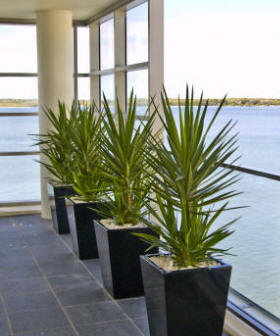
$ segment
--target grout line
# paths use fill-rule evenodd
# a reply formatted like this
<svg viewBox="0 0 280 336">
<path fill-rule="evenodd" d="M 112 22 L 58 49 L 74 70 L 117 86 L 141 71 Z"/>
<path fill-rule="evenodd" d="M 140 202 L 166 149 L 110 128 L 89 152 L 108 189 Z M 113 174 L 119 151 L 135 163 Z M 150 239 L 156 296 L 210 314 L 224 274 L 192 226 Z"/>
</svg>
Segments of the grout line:
<svg viewBox="0 0 280 336">
<path fill-rule="evenodd" d="M 87 271 L 92 278 L 102 287 L 104 291 L 109 297 L 112 301 L 118 308 L 127 318 L 130 322 L 137 330 L 140 334 L 140 335 L 145 336 L 143 332 L 141 330 L 135 323 L 132 318 L 131 319 L 128 315 L 117 302 L 107 290 L 103 287 L 103 283 L 100 282 L 98 278 L 97 278 L 91 273 L 89 269 L 86 265 L 85 263 L 78 259 L 76 255 L 68 244 L 58 235 L 60 239 L 64 244 L 71 252 L 75 257 L 76 258 L 80 261 L 83 266 Z M 51 225 L 51 229 L 57 234 L 53 228 Z"/>
<path fill-rule="evenodd" d="M 5 301 L 1 292 L 0 293 L 0 301 L 2 304 L 3 309 L 4 311 L 4 315 L 6 316 L 8 324 L 9 331 L 11 336 L 14 336 L 14 334 L 11 322 L 9 316 L 6 306 Z"/>
<path fill-rule="evenodd" d="M 26 242 L 30 255 L 31 255 L 34 262 L 38 268 L 40 273 L 41 273 L 43 278 L 46 282 L 50 290 L 50 291 L 54 296 L 57 302 L 59 307 L 60 307 L 69 323 L 73 330 L 76 336 L 80 336 L 76 328 L 66 310 L 63 306 L 53 289 L 43 270 L 41 268 L 31 248 L 27 242 Z M 20 237 L 20 234 L 17 229 L 16 232 Z"/>
</svg>

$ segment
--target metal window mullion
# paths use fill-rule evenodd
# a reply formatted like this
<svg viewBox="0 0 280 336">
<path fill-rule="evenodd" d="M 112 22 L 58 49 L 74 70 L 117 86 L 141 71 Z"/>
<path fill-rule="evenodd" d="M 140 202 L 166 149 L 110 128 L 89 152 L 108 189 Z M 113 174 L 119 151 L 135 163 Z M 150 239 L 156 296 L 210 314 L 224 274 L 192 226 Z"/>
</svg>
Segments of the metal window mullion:
<svg viewBox="0 0 280 336">
<path fill-rule="evenodd" d="M 37 112 L 21 112 L 23 113 L 19 112 L 0 112 L 0 117 L 24 117 L 33 116 L 37 116 L 40 114 Z"/>
<path fill-rule="evenodd" d="M 118 99 L 121 110 L 126 114 L 126 74 L 125 70 L 126 64 L 126 12 L 124 8 L 119 8 L 114 13 L 114 56 L 115 54 L 114 61 L 114 71 L 115 77 L 114 75 L 115 89 L 115 105 Z M 122 70 L 117 71 L 118 68 L 122 68 Z"/>
<path fill-rule="evenodd" d="M 37 77 L 38 75 L 38 73 L 20 72 L 0 72 L 0 77 Z"/>
<path fill-rule="evenodd" d="M 73 82 L 74 88 L 74 99 L 77 104 L 78 100 L 78 62 L 78 50 L 77 31 L 77 27 L 75 24 L 73 27 L 73 43 L 74 61 L 74 84 Z"/>
<path fill-rule="evenodd" d="M 91 24 L 90 25 L 90 71 L 89 75 L 90 79 L 90 96 L 91 100 L 95 102 L 99 107 L 100 104 L 100 77 L 98 73 L 92 76 L 92 72 L 98 72 L 100 68 L 100 27 L 99 22 L 95 22 Z"/>
<path fill-rule="evenodd" d="M 23 152 L 25 151 L 20 152 L 16 151 L 18 152 L 0 152 L 0 157 L 18 156 L 25 156 L 34 155 L 38 155 L 41 153 L 38 151 L 29 151 Z"/>
</svg>

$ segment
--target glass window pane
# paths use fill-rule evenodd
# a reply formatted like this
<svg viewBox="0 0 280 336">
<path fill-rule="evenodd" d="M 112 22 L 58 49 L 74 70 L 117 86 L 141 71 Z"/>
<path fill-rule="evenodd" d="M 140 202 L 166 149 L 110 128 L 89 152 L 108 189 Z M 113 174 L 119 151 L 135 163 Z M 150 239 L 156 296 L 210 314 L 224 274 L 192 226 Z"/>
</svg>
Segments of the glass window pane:
<svg viewBox="0 0 280 336">
<path fill-rule="evenodd" d="M 37 96 L 38 98 L 37 77 L 2 77 L 0 80 L 0 102 L 2 106 L 19 106 L 17 107 L 25 106 L 29 107 L 30 106 L 38 106 Z"/>
<path fill-rule="evenodd" d="M 34 138 L 36 138 L 30 134 L 39 134 L 39 127 L 38 116 L 29 116 L 23 117 L 0 117 L 0 152 L 23 151 L 37 151 L 39 150 L 37 146 L 32 146 L 35 142 Z M 1 114 L 1 108 L 0 111 Z"/>
<path fill-rule="evenodd" d="M 280 215 L 279 200 L 279 191 L 280 183 L 264 178 L 243 173 L 241 176 L 242 179 L 234 189 L 244 192 L 231 201 L 231 206 L 244 205 L 250 206 L 249 208 L 226 212 L 222 216 L 219 223 L 223 224 L 236 217 L 243 216 L 233 227 L 234 233 L 221 244 L 222 247 L 233 247 L 231 251 L 235 256 L 229 256 L 222 258 L 233 265 L 233 270 L 231 284 L 232 287 L 250 299 L 274 314 L 280 318 L 280 297 L 274 293 L 280 293 L 279 259 L 280 255 L 280 225 L 279 221 Z"/>
<path fill-rule="evenodd" d="M 148 4 L 147 2 L 134 8 L 128 11 L 127 12 L 127 64 L 131 64 L 144 62 L 148 61 Z"/>
<path fill-rule="evenodd" d="M 114 75 L 103 75 L 105 76 L 101 76 L 101 104 L 103 101 L 103 92 L 108 102 L 111 106 L 114 106 L 115 94 L 115 90 Z"/>
<path fill-rule="evenodd" d="M 136 71 L 133 71 L 127 72 L 127 96 L 129 100 L 130 94 L 132 89 L 134 90 L 134 94 L 136 94 L 137 100 L 137 114 L 139 115 L 143 115 L 146 111 L 146 110 L 148 103 L 148 70 L 140 70 Z"/>
<path fill-rule="evenodd" d="M 40 200 L 40 170 L 39 163 L 35 162 L 35 160 L 39 160 L 39 156 L 35 155 L 30 156 L 22 156 L 4 157 L 0 157 L 0 202 L 13 201 L 17 201 Z"/>
<path fill-rule="evenodd" d="M 113 68 L 114 66 L 114 21 L 115 20 L 111 19 L 100 25 L 100 65 L 102 70 L 104 69 Z"/>
<path fill-rule="evenodd" d="M 79 101 L 82 100 L 90 101 L 90 79 L 87 77 L 82 77 L 78 78 L 78 99 Z"/>
<path fill-rule="evenodd" d="M 36 26 L 16 25 L 0 25 L 0 72 L 37 72 L 37 59 L 36 36 Z"/>
<path fill-rule="evenodd" d="M 90 69 L 89 60 L 89 27 L 78 27 L 77 30 L 77 42 L 78 62 L 78 73 L 89 73 Z"/>
</svg>

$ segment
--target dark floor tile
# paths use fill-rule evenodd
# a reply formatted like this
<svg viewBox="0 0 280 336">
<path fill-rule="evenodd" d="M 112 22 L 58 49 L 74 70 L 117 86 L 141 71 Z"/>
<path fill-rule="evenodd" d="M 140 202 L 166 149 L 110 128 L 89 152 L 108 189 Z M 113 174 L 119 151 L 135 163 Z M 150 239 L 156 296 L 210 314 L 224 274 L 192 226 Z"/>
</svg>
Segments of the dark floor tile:
<svg viewBox="0 0 280 336">
<path fill-rule="evenodd" d="M 25 246 L 18 247 L 12 248 L 14 247 L 9 247 L 1 248 L 0 246 L 0 265 L 8 264 L 12 262 L 17 262 L 19 266 L 20 265 L 25 261 L 29 264 L 33 262 L 33 260 L 27 245 L 23 245 Z"/>
<path fill-rule="evenodd" d="M 150 336 L 148 320 L 147 318 L 137 318 L 133 319 L 134 322 L 141 331 L 145 336 Z"/>
<path fill-rule="evenodd" d="M 38 292 L 44 292 L 49 291 L 49 288 L 46 282 L 43 278 L 35 278 L 31 279 L 13 280 L 12 280 L 0 282 L 0 290 L 2 293 L 4 297 L 17 295 L 21 295 Z"/>
<path fill-rule="evenodd" d="M 118 307 L 112 302 L 108 301 L 109 302 L 104 302 L 88 305 L 79 306 L 75 307 L 67 308 L 67 311 L 71 319 L 75 325 L 91 324 L 110 321 L 126 319 L 126 318 Z"/>
<path fill-rule="evenodd" d="M 33 264 L 29 264 L 23 265 L 19 263 L 18 266 L 13 263 L 11 263 L 8 265 L 1 266 L 0 277 L 0 282 L 4 280 L 11 279 L 27 279 L 40 277 L 42 276 L 38 268 L 33 262 Z"/>
<path fill-rule="evenodd" d="M 85 287 L 75 288 L 75 290 L 62 290 L 56 291 L 56 294 L 60 301 L 63 306 L 71 306 L 85 304 L 92 304 L 100 302 L 108 301 L 110 299 L 109 298 L 105 291 L 100 287 L 95 287 L 87 286 Z"/>
<path fill-rule="evenodd" d="M 71 234 L 64 234 L 60 235 L 60 238 L 67 244 L 69 248 L 72 248 L 72 239 Z"/>
<path fill-rule="evenodd" d="M 26 244 L 23 240 L 17 233 L 16 231 L 8 231 L 10 232 L 5 232 L 5 234 L 0 234 L 0 249 L 4 249 L 8 247 L 11 248 L 21 248 L 25 246 L 26 246 Z"/>
<path fill-rule="evenodd" d="M 68 250 L 63 247 L 58 249 L 53 249 L 50 251 L 46 249 L 39 249 L 35 251 L 33 250 L 34 255 L 39 265 L 44 264 L 42 265 L 49 263 L 62 263 L 77 262 L 77 258 Z"/>
<path fill-rule="evenodd" d="M 29 236 L 24 238 L 25 242 L 31 247 L 35 249 L 37 248 L 38 249 L 49 248 L 49 252 L 53 249 L 58 249 L 62 246 L 65 248 L 63 241 L 61 241 L 61 239 L 51 232 L 48 235 L 44 234 L 39 234 L 35 236 Z"/>
<path fill-rule="evenodd" d="M 45 263 L 49 261 L 56 263 L 62 262 L 66 262 L 63 260 L 63 256 L 68 255 L 72 255 L 71 251 L 62 243 L 55 243 L 57 244 L 43 245 L 36 245 L 30 246 L 30 248 L 33 254 L 38 262 L 43 263 Z M 73 258 L 69 260 L 73 263 Z"/>
<path fill-rule="evenodd" d="M 71 306 L 81 304 L 87 304 L 100 302 L 104 301 L 109 300 L 109 297 L 100 285 L 96 283 L 88 273 L 83 273 L 79 274 L 72 274 L 68 276 L 49 278 L 49 280 L 57 296 L 61 302 L 63 306 Z"/>
<path fill-rule="evenodd" d="M 51 292 L 47 292 L 45 293 L 39 293 L 23 295 L 13 296 L 9 296 L 5 298 L 6 307 L 9 314 L 11 314 L 23 311 L 27 312 L 28 311 L 32 311 L 40 309 L 55 309 L 59 307 L 56 300 L 54 296 Z"/>
<path fill-rule="evenodd" d="M 147 318 L 147 313 L 145 300 L 142 296 L 141 298 L 135 298 L 118 300 L 117 302 L 129 317 L 134 318 L 139 317 L 143 317 Z"/>
<path fill-rule="evenodd" d="M 12 217 L 0 217 L 0 234 L 6 232 L 15 232 L 16 230 L 14 226 L 12 224 Z"/>
<path fill-rule="evenodd" d="M 21 333 L 16 333 L 15 336 L 74 336 L 76 335 L 73 330 L 73 329 L 66 327 L 68 328 L 58 329 L 43 329 Z"/>
<path fill-rule="evenodd" d="M 100 261 L 97 259 L 93 260 L 90 260 L 84 261 L 84 263 L 88 269 L 93 275 L 93 276 L 101 282 L 102 282 L 102 277 L 100 265 Z"/>
<path fill-rule="evenodd" d="M 40 264 L 40 267 L 46 275 L 47 277 L 51 277 L 61 275 L 67 275 L 77 273 L 86 273 L 86 269 L 84 267 L 81 262 L 68 262 L 62 263 L 46 262 Z"/>
<path fill-rule="evenodd" d="M 0 311 L 0 335 L 3 336 L 8 336 L 10 334 L 9 331 L 8 321 L 6 315 Z M 1 301 L 0 304 L 1 306 Z"/>
<path fill-rule="evenodd" d="M 35 330 L 45 329 L 49 329 L 70 327 L 70 326 L 64 314 L 61 309 L 39 309 L 41 310 L 18 312 L 20 313 L 9 314 L 10 319 L 14 333 L 27 332 Z"/>
<path fill-rule="evenodd" d="M 28 228 L 32 226 L 33 227 L 34 225 L 34 229 L 37 229 L 40 225 L 44 225 L 49 224 L 52 222 L 44 219 L 39 215 L 22 215 L 20 216 L 14 216 L 10 217 L 10 220 L 11 224 L 18 226 L 16 227 Z"/>
<path fill-rule="evenodd" d="M 86 272 L 81 272 L 83 273 L 77 273 L 71 274 L 64 276 L 57 276 L 51 277 L 50 276 L 49 281 L 51 285 L 54 290 L 66 290 L 66 289 L 70 290 L 74 290 L 75 288 L 84 287 L 89 285 L 94 287 L 98 287 L 99 286 L 95 280 Z"/>
<path fill-rule="evenodd" d="M 111 335 L 118 336 L 139 336 L 141 335 L 138 331 L 133 325 L 130 321 L 126 320 L 127 321 L 117 321 L 104 324 L 104 323 L 92 325 L 81 326 L 77 327 L 78 333 L 79 331 L 80 336 L 113 336 Z"/>
</svg>

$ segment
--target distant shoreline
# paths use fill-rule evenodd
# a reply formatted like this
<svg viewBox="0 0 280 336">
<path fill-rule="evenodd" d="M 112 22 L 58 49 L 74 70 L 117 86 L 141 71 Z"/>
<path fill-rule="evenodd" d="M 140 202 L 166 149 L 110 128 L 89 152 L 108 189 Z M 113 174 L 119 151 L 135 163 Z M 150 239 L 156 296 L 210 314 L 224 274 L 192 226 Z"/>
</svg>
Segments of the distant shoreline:
<svg viewBox="0 0 280 336">
<path fill-rule="evenodd" d="M 254 98 L 227 98 L 224 105 L 227 106 L 280 106 L 280 99 L 276 99 Z M 38 100 L 29 99 L 31 100 L 26 99 L 0 99 L 0 107 L 38 107 Z M 209 106 L 215 106 L 219 104 L 222 99 L 208 99 Z M 140 98 L 138 101 L 138 105 L 147 106 L 147 99 Z M 170 103 L 173 107 L 178 105 L 178 99 L 170 98 Z M 84 104 L 85 103 L 89 103 L 89 101 L 81 100 L 80 99 L 80 103 Z M 199 100 L 195 100 L 193 104 L 198 105 Z M 184 104 L 184 99 L 180 99 L 181 103 Z M 207 100 L 203 100 L 203 104 L 205 104 Z M 108 100 L 109 104 L 114 103 Z"/>
</svg>

